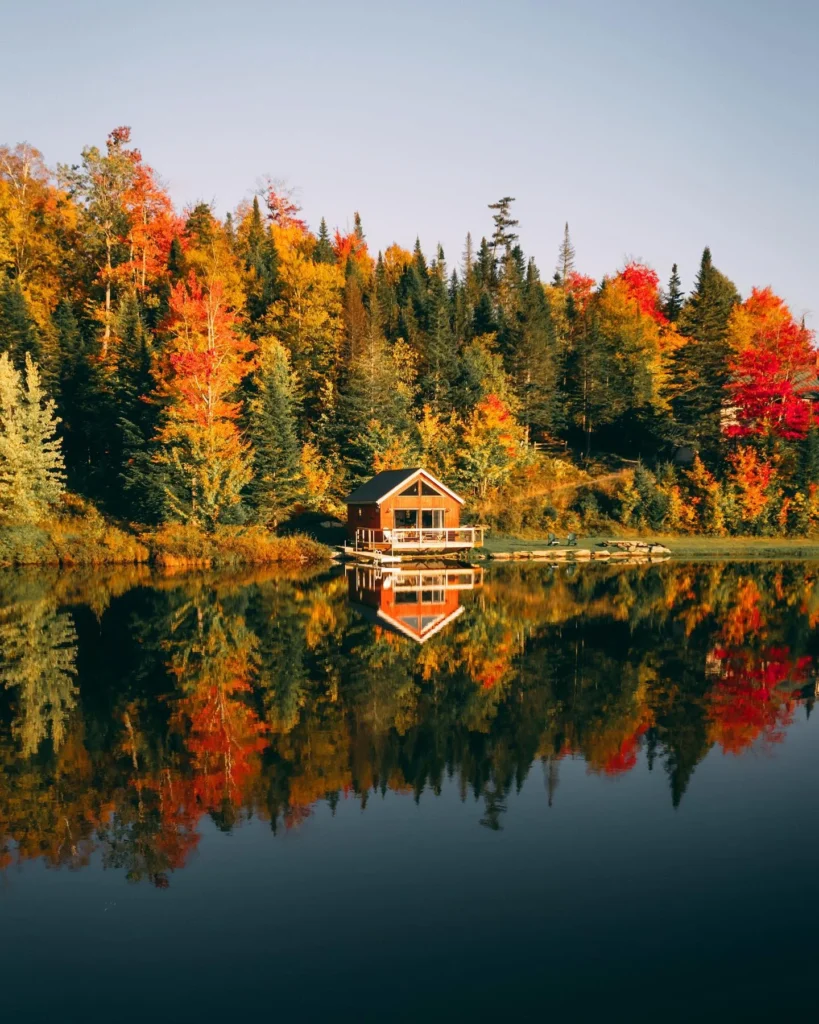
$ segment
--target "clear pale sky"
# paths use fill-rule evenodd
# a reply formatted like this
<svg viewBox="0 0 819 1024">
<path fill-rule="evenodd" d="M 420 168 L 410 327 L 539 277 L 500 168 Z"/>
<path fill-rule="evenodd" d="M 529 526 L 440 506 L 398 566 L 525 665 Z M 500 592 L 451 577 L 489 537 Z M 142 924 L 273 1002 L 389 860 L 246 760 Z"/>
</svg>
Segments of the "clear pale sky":
<svg viewBox="0 0 819 1024">
<path fill-rule="evenodd" d="M 486 204 L 506 194 L 515 196 L 521 243 L 550 277 L 563 225 L 568 219 L 581 270 L 598 278 L 634 256 L 653 265 L 664 282 L 675 260 L 689 288 L 704 244 L 711 246 L 716 264 L 747 294 L 752 284 L 770 284 L 816 327 L 819 322 L 819 206 L 817 200 L 819 69 L 819 2 L 815 0 L 548 0 L 375 2 L 147 0 L 133 4 L 94 0 L 29 0 L 6 5 L 0 79 L 0 142 L 30 141 L 51 163 L 76 161 L 84 144 L 102 144 L 109 129 L 125 123 L 180 205 L 206 198 L 222 213 L 249 195 L 266 172 L 293 185 L 312 227 L 325 215 L 330 226 L 349 227 L 358 208 L 372 251 L 396 241 L 410 248 L 417 234 L 428 254 L 440 240 L 450 265 L 459 260 L 468 229 L 478 238 L 492 227 Z"/>
</svg>

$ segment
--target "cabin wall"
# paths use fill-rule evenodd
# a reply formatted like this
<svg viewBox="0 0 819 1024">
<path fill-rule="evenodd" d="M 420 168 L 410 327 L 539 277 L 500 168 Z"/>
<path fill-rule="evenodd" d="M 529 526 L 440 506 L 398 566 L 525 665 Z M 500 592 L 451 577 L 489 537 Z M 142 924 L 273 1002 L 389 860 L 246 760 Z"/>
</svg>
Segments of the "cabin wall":
<svg viewBox="0 0 819 1024">
<path fill-rule="evenodd" d="M 397 509 L 438 509 L 443 508 L 445 511 L 444 524 L 446 528 L 454 528 L 460 525 L 461 504 L 445 494 L 438 496 L 402 496 L 396 493 L 380 505 L 380 529 L 391 529 L 393 525 L 393 511 Z"/>
<path fill-rule="evenodd" d="M 357 529 L 381 529 L 381 518 L 377 504 L 348 505 L 348 518 L 347 525 L 349 538 L 353 541 Z"/>
</svg>

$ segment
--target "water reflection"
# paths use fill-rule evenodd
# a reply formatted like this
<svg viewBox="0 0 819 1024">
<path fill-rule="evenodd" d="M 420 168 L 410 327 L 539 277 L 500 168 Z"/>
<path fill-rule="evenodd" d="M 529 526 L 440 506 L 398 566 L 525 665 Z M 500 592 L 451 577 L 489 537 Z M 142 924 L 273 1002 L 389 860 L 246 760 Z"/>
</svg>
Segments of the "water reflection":
<svg viewBox="0 0 819 1024">
<path fill-rule="evenodd" d="M 483 572 L 480 567 L 428 563 L 416 565 L 402 565 L 397 567 L 351 564 L 346 567 L 350 601 L 354 608 L 370 621 L 423 644 L 448 625 L 465 610 L 461 600 L 461 592 L 473 590 L 482 584 Z"/>
<path fill-rule="evenodd" d="M 543 773 L 545 805 L 558 799 L 561 762 L 582 757 L 590 772 L 616 778 L 644 765 L 666 771 L 672 803 L 679 804 L 697 766 L 712 749 L 731 755 L 781 742 L 797 712 L 810 713 L 815 695 L 819 570 L 806 565 L 665 565 L 633 568 L 587 566 L 575 574 L 526 565 L 477 570 L 427 566 L 382 572 L 364 566 L 304 580 L 266 573 L 235 577 L 152 578 L 144 571 L 106 575 L 7 575 L 0 580 L 0 768 L 0 865 L 41 858 L 49 865 L 83 866 L 97 849 L 108 867 L 163 888 L 196 849 L 204 816 L 229 831 L 251 815 L 267 820 L 274 831 L 296 827 L 320 801 L 367 800 L 378 791 L 437 794 L 447 776 L 457 778 L 462 797 L 479 801 L 475 824 L 501 829 L 509 797 L 534 769 Z"/>
</svg>

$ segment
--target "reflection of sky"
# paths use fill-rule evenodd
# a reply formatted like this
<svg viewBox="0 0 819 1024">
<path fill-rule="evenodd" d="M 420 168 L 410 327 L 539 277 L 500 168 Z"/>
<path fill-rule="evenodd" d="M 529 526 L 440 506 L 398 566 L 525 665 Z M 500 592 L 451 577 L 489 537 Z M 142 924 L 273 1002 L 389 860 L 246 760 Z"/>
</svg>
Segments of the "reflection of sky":
<svg viewBox="0 0 819 1024">
<path fill-rule="evenodd" d="M 3 1009 L 9 1020 L 92 1019 L 106 1007 L 117 1021 L 308 1020 L 462 1020 L 549 1019 L 544 1010 L 571 1012 L 571 1020 L 645 1020 L 660 1006 L 659 1020 L 679 1020 L 674 1011 L 685 1005 L 697 1020 L 748 1018 L 749 1008 L 774 1020 L 809 996 L 817 946 L 815 852 L 819 834 L 815 792 L 819 755 L 813 723 L 800 716 L 773 760 L 765 757 L 732 758 L 713 751 L 697 769 L 681 809 L 671 808 L 664 771 L 639 769 L 615 781 L 588 774 L 582 761 L 567 760 L 550 810 L 540 765 L 534 765 L 520 792 L 508 795 L 500 833 L 479 827 L 484 801 L 460 800 L 455 782 L 445 782 L 442 794 L 372 796 L 363 814 L 356 799 L 341 800 L 334 817 L 323 804 L 299 828 L 273 836 L 265 822 L 252 821 L 226 836 L 204 819 L 198 852 L 163 892 L 146 885 L 128 886 L 119 871 L 47 871 L 31 863 L 0 886 L 0 956 L 4 980 Z"/>
<path fill-rule="evenodd" d="M 516 197 L 522 244 L 550 275 L 564 220 L 570 221 L 581 269 L 597 277 L 618 267 L 626 254 L 648 260 L 665 280 L 675 260 L 689 287 L 704 244 L 712 245 L 716 262 L 746 293 L 752 284 L 772 284 L 800 313 L 819 310 L 815 170 L 819 153 L 815 113 L 819 76 L 815 54 L 819 7 L 813 0 L 690 0 L 685 5 L 641 0 L 510 0 L 506 3 L 419 0 L 412 5 L 314 0 L 300 4 L 237 0 L 232 3 L 146 0 L 137 6 L 82 0 L 66 3 L 5 4 L 0 89 L 7 98 L 0 120 L 2 142 L 31 141 L 52 161 L 75 161 L 83 144 L 102 143 L 111 127 L 129 123 L 148 161 L 166 177 L 177 202 L 214 199 L 222 212 L 246 195 L 262 173 L 286 178 L 296 187 L 312 227 L 324 214 L 331 226 L 350 226 L 357 207 L 374 250 L 397 240 L 410 247 L 417 234 L 430 254 L 439 240 L 452 263 L 459 258 L 467 229 L 478 235 L 491 227 L 486 204 L 508 193 Z"/>
</svg>

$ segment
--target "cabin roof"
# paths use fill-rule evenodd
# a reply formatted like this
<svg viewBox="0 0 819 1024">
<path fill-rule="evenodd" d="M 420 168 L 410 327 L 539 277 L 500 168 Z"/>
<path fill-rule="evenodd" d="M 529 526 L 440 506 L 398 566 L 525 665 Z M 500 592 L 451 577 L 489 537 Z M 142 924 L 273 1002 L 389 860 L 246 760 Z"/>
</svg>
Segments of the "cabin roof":
<svg viewBox="0 0 819 1024">
<path fill-rule="evenodd" d="M 463 505 L 464 500 L 430 473 L 421 467 L 402 469 L 386 470 L 377 474 L 350 494 L 345 500 L 346 505 L 359 504 L 378 504 L 390 496 L 413 477 L 422 474 L 433 484 L 459 503 Z"/>
</svg>

